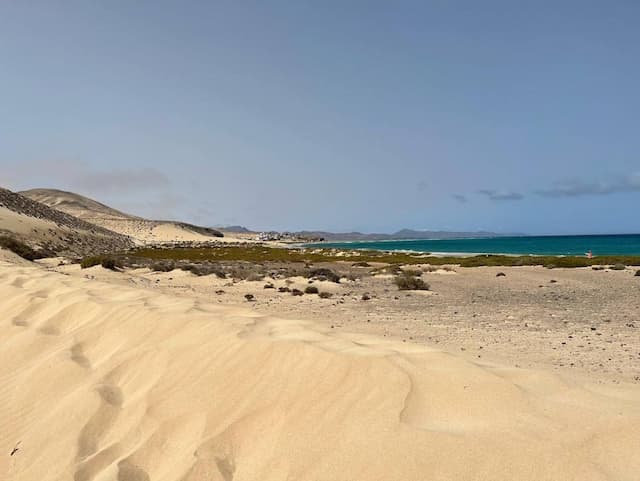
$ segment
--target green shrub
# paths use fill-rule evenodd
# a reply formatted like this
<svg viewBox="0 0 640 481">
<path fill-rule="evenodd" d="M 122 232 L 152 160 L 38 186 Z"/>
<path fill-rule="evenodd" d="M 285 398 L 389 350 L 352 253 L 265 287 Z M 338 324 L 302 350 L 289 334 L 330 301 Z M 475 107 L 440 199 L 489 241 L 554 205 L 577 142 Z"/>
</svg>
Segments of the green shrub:
<svg viewBox="0 0 640 481">
<path fill-rule="evenodd" d="M 111 258 L 104 258 L 101 262 L 101 266 L 104 268 L 112 270 L 117 270 L 115 269 L 119 266 L 118 265 L 115 259 Z"/>
<path fill-rule="evenodd" d="M 82 259 L 80 265 L 82 269 L 84 269 L 99 265 L 101 265 L 103 258 L 102 256 L 89 256 Z"/>
<path fill-rule="evenodd" d="M 174 270 L 176 266 L 172 263 L 170 263 L 159 262 L 151 265 L 151 270 L 157 272 L 170 272 Z"/>
<path fill-rule="evenodd" d="M 197 276 L 206 276 L 211 274 L 215 274 L 218 278 L 225 279 L 227 274 L 217 265 L 207 264 L 187 264 L 180 267 L 183 271 L 187 271 L 192 273 Z"/>
<path fill-rule="evenodd" d="M 611 266 L 610 267 L 611 270 L 624 270 L 626 269 L 626 265 L 619 263 L 618 263 Z"/>
<path fill-rule="evenodd" d="M 318 294 L 319 291 L 317 287 L 315 286 L 310 285 L 306 287 L 304 291 L 307 294 Z"/>
<path fill-rule="evenodd" d="M 112 270 L 121 267 L 120 263 L 113 258 L 104 256 L 89 256 L 82 259 L 80 265 L 82 269 L 89 268 L 95 266 L 100 265 L 104 268 Z"/>
<path fill-rule="evenodd" d="M 352 267 L 371 267 L 371 264 L 367 263 L 369 262 L 360 261 L 352 264 Z"/>
<path fill-rule="evenodd" d="M 32 260 L 40 259 L 45 257 L 45 253 L 36 251 L 27 245 L 22 242 L 15 239 L 11 237 L 4 236 L 0 236 L 0 247 L 7 249 L 21 257 L 27 260 L 34 261 Z"/>
<path fill-rule="evenodd" d="M 394 283 L 395 283 L 399 290 L 429 290 L 430 288 L 429 284 L 422 279 L 421 278 L 405 274 L 400 274 L 394 279 Z"/>
<path fill-rule="evenodd" d="M 412 269 L 403 269 L 403 273 L 408 276 L 419 277 L 421 277 L 423 273 L 423 271 L 422 270 Z"/>
</svg>

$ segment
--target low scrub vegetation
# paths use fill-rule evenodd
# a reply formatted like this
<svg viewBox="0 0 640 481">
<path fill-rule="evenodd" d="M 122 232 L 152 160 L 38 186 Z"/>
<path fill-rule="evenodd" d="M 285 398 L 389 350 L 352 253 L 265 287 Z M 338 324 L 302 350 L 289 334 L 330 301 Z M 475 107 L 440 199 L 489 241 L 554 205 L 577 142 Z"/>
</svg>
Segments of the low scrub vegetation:
<svg viewBox="0 0 640 481">
<path fill-rule="evenodd" d="M 307 277 L 311 278 L 315 278 L 319 280 L 327 280 L 336 283 L 340 283 L 340 275 L 330 269 L 326 268 L 318 268 L 310 271 Z"/>
<path fill-rule="evenodd" d="M 404 273 L 397 276 L 394 281 L 399 290 L 429 290 L 430 288 L 429 284 L 419 277 L 418 277 Z"/>
<path fill-rule="evenodd" d="M 319 292 L 318 288 L 316 286 L 310 285 L 305 288 L 304 293 L 309 294 L 318 294 Z"/>
<path fill-rule="evenodd" d="M 621 263 L 618 263 L 611 266 L 610 267 L 611 270 L 624 270 L 626 269 L 626 265 Z"/>
<path fill-rule="evenodd" d="M 591 259 L 585 257 L 480 255 L 467 257 L 438 257 L 422 254 L 367 251 L 351 251 L 332 249 L 309 248 L 303 249 L 269 247 L 258 245 L 227 245 L 215 247 L 185 247 L 157 248 L 148 247 L 133 250 L 114 256 L 125 265 L 147 265 L 161 263 L 172 264 L 178 267 L 183 264 L 212 264 L 221 266 L 229 278 L 246 279 L 250 272 L 268 275 L 271 273 L 264 266 L 268 264 L 279 266 L 285 276 L 325 277 L 329 280 L 338 281 L 341 276 L 327 267 L 310 267 L 323 263 L 351 263 L 351 266 L 362 267 L 373 262 L 388 265 L 370 269 L 370 274 L 383 274 L 400 275 L 403 266 L 429 265 L 422 268 L 427 273 L 438 269 L 453 270 L 453 266 L 467 267 L 490 266 L 544 266 L 550 268 L 571 268 L 621 264 L 629 266 L 640 266 L 640 256 L 597 256 Z M 323 272 L 325 268 L 331 272 Z"/>
<path fill-rule="evenodd" d="M 201 264 L 191 264 L 181 265 L 180 268 L 181 270 L 190 272 L 197 276 L 205 276 L 209 275 L 214 274 L 219 278 L 224 279 L 227 277 L 226 273 L 219 266 L 214 264 L 203 263 Z"/>
<path fill-rule="evenodd" d="M 104 268 L 114 270 L 121 267 L 121 264 L 114 258 L 106 256 L 89 256 L 82 259 L 80 265 L 82 269 L 84 269 L 100 265 Z"/>
<path fill-rule="evenodd" d="M 371 267 L 371 264 L 367 263 L 369 262 L 360 261 L 352 264 L 352 267 L 364 267 L 366 268 Z"/>
<path fill-rule="evenodd" d="M 151 265 L 150 269 L 155 272 L 169 272 L 174 271 L 175 267 L 174 263 L 170 262 L 158 262 Z"/>
<path fill-rule="evenodd" d="M 403 269 L 402 271 L 405 275 L 410 276 L 417 277 L 421 277 L 423 273 L 423 271 L 422 270 L 412 269 Z"/>
<path fill-rule="evenodd" d="M 11 237 L 5 236 L 0 236 L 0 247 L 4 248 L 8 250 L 27 260 L 31 261 L 47 257 L 49 253 L 42 251 L 36 251 L 26 244 Z"/>
</svg>

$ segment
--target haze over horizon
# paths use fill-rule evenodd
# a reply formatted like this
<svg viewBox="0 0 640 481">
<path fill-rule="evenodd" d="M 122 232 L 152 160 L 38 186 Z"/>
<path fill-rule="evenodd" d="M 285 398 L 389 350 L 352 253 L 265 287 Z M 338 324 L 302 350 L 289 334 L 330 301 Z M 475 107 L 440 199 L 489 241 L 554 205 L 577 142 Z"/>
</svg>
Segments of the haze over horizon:
<svg viewBox="0 0 640 481">
<path fill-rule="evenodd" d="M 2 124 L 0 131 L 0 186 L 16 190 L 44 187 L 74 191 L 126 212 L 147 217 L 179 219 L 204 225 L 240 224 L 259 230 L 311 230 L 393 232 L 403 228 L 426 230 L 516 232 L 535 234 L 640 233 L 635 207 L 640 200 L 640 138 L 637 134 L 640 75 L 640 5 L 636 2 L 538 2 L 528 5 L 502 1 L 474 2 L 324 2 L 311 5 L 300 2 L 144 2 L 128 3 L 70 2 L 5 4 L 0 21 Z"/>
</svg>

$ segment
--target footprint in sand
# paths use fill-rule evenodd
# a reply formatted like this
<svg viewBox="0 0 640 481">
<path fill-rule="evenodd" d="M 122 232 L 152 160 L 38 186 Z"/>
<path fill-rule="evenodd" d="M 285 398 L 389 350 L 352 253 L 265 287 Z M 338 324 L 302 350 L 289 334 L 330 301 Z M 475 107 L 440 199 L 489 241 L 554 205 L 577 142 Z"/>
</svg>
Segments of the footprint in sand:
<svg viewBox="0 0 640 481">
<path fill-rule="evenodd" d="M 150 481 L 149 474 L 145 470 L 134 464 L 127 459 L 126 459 L 118 463 L 118 474 L 117 481 Z"/>
<path fill-rule="evenodd" d="M 120 445 L 117 443 L 97 453 L 80 465 L 74 474 L 74 481 L 93 481 L 98 475 L 100 473 L 106 469 L 122 455 L 122 451 Z"/>
<path fill-rule="evenodd" d="M 16 277 L 10 284 L 11 286 L 19 288 L 22 288 L 27 281 L 28 279 L 25 277 Z"/>
<path fill-rule="evenodd" d="M 77 457 L 82 460 L 92 455 L 98 451 L 99 442 L 115 422 L 120 412 L 124 399 L 122 391 L 119 387 L 111 384 L 102 384 L 97 387 L 96 390 L 102 400 L 97 410 L 82 429 L 78 438 L 78 446 Z"/>
<path fill-rule="evenodd" d="M 72 346 L 70 350 L 71 354 L 71 360 L 79 365 L 84 368 L 88 369 L 92 368 L 91 363 L 84 353 L 83 347 L 82 343 L 77 343 Z"/>
<path fill-rule="evenodd" d="M 52 336 L 56 336 L 60 335 L 60 331 L 56 326 L 52 325 L 45 325 L 36 330 L 41 333 L 45 335 Z"/>
</svg>

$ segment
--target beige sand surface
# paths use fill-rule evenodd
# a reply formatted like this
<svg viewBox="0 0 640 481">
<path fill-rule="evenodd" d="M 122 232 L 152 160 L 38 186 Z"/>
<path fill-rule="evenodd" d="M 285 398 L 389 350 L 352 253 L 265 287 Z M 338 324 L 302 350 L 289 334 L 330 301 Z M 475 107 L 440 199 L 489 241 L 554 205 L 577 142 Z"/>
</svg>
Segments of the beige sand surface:
<svg viewBox="0 0 640 481">
<path fill-rule="evenodd" d="M 632 382 L 640 384 L 640 277 L 634 276 L 637 267 L 623 271 L 582 269 L 548 269 L 540 267 L 505 267 L 455 268 L 455 272 L 440 270 L 425 274 L 421 277 L 431 285 L 431 291 L 398 291 L 390 275 L 367 276 L 362 268 L 350 268 L 355 280 L 342 279 L 340 283 L 313 281 L 311 285 L 334 296 L 328 300 L 312 294 L 300 297 L 278 292 L 277 288 L 286 286 L 303 290 L 310 284 L 308 278 L 296 277 L 237 282 L 212 275 L 200 277 L 177 269 L 166 273 L 140 269 L 116 273 L 97 268 L 82 270 L 75 264 L 55 269 L 76 276 L 88 276 L 125 285 L 134 285 L 228 305 L 241 305 L 261 313 L 282 318 L 312 320 L 328 328 L 358 332 L 424 345 L 434 345 L 470 360 L 492 360 L 511 367 L 544 368 L 570 376 L 583 376 L 599 382 Z M 331 268 L 342 272 L 351 265 L 335 263 Z M 255 302 L 247 303 L 244 294 L 253 294 Z M 264 289 L 265 284 L 272 284 L 275 289 Z M 366 301 L 361 300 L 365 293 L 371 298 Z M 506 276 L 496 277 L 497 272 L 504 272 Z"/>
<path fill-rule="evenodd" d="M 156 481 L 329 480 L 516 480 L 547 481 L 636 480 L 640 469 L 640 386 L 629 384 L 606 386 L 568 380 L 543 370 L 509 368 L 490 363 L 473 362 L 433 348 L 333 330 L 311 322 L 262 315 L 244 308 L 215 305 L 194 298 L 67 275 L 0 260 L 0 469 L 0 479 L 13 481 L 82 480 Z"/>
</svg>

